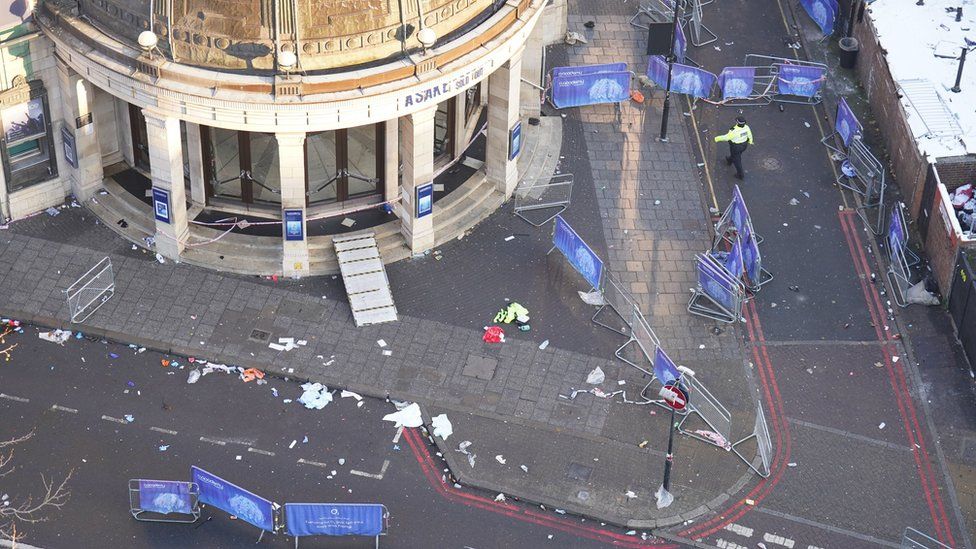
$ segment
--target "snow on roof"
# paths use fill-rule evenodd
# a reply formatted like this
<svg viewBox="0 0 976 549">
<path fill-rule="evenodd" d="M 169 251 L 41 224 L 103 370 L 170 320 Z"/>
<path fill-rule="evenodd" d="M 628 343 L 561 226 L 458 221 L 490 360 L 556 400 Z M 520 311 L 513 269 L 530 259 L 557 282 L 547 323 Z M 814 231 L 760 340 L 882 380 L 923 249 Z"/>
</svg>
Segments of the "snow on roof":
<svg viewBox="0 0 976 549">
<path fill-rule="evenodd" d="M 971 0 L 924 0 L 923 6 L 906 0 L 875 0 L 868 8 L 875 26 L 881 47 L 887 50 L 887 60 L 892 76 L 901 89 L 902 101 L 921 153 L 938 158 L 976 153 L 976 52 L 969 53 L 958 93 L 951 92 L 957 73 L 961 48 L 967 45 L 967 39 L 976 47 L 976 4 Z M 956 6 L 963 6 L 962 21 L 956 22 Z M 955 125 L 944 116 L 946 110 L 955 117 Z M 927 80 L 932 86 L 919 85 L 919 80 Z M 931 93 L 934 88 L 938 97 Z"/>
</svg>

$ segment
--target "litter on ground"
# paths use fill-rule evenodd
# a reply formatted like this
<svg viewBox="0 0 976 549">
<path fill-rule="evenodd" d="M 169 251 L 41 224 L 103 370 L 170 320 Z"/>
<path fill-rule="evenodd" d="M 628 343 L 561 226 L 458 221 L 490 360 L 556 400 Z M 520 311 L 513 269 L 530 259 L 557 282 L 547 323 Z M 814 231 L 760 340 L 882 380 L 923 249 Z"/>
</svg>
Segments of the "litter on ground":
<svg viewBox="0 0 976 549">
<path fill-rule="evenodd" d="M 412 403 L 401 410 L 384 416 L 382 420 L 394 422 L 396 427 L 402 427 L 413 428 L 421 426 L 423 422 L 419 404 Z"/>
<path fill-rule="evenodd" d="M 440 414 L 440 415 L 433 417 L 431 421 L 434 436 L 440 436 L 443 440 L 447 440 L 452 433 L 453 435 L 453 426 L 446 414 Z"/>
</svg>

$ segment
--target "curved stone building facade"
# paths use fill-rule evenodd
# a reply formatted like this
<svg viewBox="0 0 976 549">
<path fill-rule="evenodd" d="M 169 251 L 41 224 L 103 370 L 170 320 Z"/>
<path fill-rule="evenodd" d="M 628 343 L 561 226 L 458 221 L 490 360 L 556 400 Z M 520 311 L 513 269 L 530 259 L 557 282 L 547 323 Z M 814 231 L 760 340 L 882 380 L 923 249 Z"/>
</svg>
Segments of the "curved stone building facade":
<svg viewBox="0 0 976 549">
<path fill-rule="evenodd" d="M 494 208 L 511 195 L 518 179 L 517 162 L 522 143 L 521 117 L 538 114 L 543 49 L 542 0 L 40 0 L 28 22 L 32 31 L 31 52 L 44 52 L 44 68 L 5 84 L 20 106 L 32 104 L 46 126 L 46 163 L 37 163 L 43 199 L 25 206 L 10 174 L 0 204 L 6 203 L 6 218 L 16 218 L 70 193 L 130 239 L 142 241 L 166 257 L 241 272 L 301 276 L 332 271 L 329 235 L 337 231 L 373 227 L 389 261 L 425 251 L 466 223 L 481 218 L 467 210 Z M 467 178 L 450 180 L 463 161 Z"/>
</svg>

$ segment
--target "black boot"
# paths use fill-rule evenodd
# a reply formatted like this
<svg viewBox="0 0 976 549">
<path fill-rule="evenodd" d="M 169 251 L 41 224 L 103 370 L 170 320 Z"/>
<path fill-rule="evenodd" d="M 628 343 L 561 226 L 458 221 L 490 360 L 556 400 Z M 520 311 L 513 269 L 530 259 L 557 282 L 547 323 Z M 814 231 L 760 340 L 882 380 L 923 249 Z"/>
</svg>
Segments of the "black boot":
<svg viewBox="0 0 976 549">
<path fill-rule="evenodd" d="M 738 173 L 736 173 L 734 177 L 740 180 L 744 180 L 744 174 Z"/>
<path fill-rule="evenodd" d="M 731 157 L 729 156 L 728 155 L 725 159 L 727 165 L 732 165 L 733 162 Z"/>
</svg>

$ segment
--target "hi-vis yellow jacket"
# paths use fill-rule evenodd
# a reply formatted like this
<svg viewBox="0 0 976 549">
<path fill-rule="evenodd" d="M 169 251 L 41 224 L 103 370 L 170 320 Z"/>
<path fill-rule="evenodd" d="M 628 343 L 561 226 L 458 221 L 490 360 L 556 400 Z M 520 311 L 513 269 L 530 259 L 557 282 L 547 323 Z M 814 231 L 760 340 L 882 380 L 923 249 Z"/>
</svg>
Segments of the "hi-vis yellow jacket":
<svg viewBox="0 0 976 549">
<path fill-rule="evenodd" d="M 725 135 L 719 135 L 714 138 L 715 142 L 719 142 L 730 141 L 735 144 L 739 144 L 747 142 L 753 145 L 753 136 L 751 130 L 748 125 L 739 126 L 737 125 L 730 129 Z"/>
</svg>

